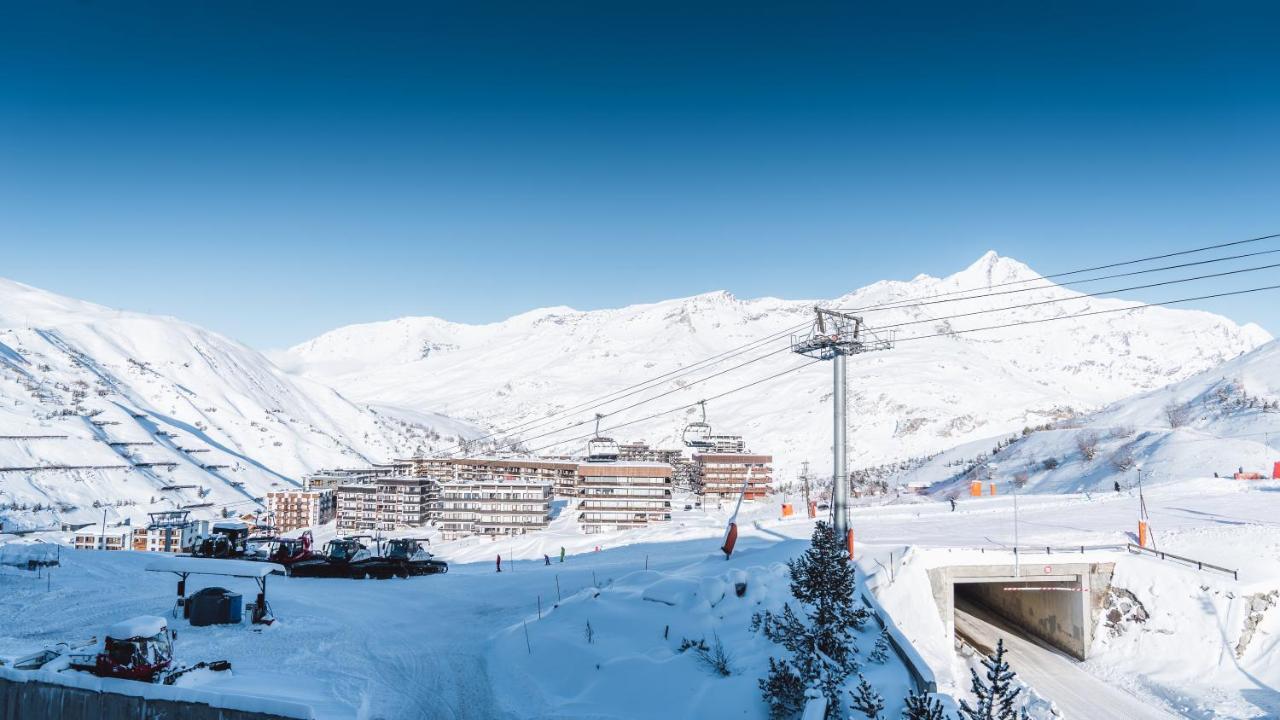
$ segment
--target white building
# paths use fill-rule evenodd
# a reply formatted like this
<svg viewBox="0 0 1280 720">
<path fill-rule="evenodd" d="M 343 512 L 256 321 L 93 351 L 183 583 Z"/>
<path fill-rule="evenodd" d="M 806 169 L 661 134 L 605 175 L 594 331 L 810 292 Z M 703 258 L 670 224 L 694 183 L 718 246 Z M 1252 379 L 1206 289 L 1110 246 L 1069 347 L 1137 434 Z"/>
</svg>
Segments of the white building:
<svg viewBox="0 0 1280 720">
<path fill-rule="evenodd" d="M 673 478 L 673 469 L 670 464 L 658 462 L 619 462 L 583 463 L 578 468 L 577 487 L 579 522 L 584 532 L 590 534 L 641 527 L 653 522 L 670 521 Z"/>
<path fill-rule="evenodd" d="M 131 549 L 132 529 L 126 527 L 110 529 L 106 531 L 84 529 L 75 533 L 73 544 L 76 550 L 103 550 L 114 551 Z"/>
<path fill-rule="evenodd" d="M 454 539 L 471 535 L 515 535 L 546 528 L 551 520 L 550 510 L 553 493 L 553 483 L 545 480 L 512 479 L 508 480 L 463 480 L 440 483 L 440 528 L 445 539 Z"/>
</svg>

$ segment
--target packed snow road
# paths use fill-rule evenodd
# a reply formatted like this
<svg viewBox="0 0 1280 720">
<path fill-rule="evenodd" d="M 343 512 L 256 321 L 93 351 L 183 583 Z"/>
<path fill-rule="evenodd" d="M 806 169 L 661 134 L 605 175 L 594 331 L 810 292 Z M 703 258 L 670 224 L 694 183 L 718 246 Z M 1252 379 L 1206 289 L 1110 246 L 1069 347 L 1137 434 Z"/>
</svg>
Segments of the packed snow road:
<svg viewBox="0 0 1280 720">
<path fill-rule="evenodd" d="M 1058 650 L 1012 626 L 1006 621 L 985 609 L 961 598 L 956 598 L 955 623 L 957 633 L 983 652 L 991 652 L 999 639 L 1003 639 L 1008 661 L 1020 679 L 1056 705 L 1065 720 L 1170 720 L 1175 717 L 1150 706 L 1132 695 L 1109 685 L 1079 668 L 1075 661 Z"/>
</svg>

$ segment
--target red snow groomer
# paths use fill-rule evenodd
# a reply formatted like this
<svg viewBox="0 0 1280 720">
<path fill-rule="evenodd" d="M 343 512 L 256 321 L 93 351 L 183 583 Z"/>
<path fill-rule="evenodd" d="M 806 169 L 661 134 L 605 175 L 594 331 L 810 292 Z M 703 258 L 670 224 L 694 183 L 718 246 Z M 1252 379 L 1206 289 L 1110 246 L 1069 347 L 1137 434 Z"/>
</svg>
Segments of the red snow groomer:
<svg viewBox="0 0 1280 720">
<path fill-rule="evenodd" d="M 313 558 L 315 554 L 313 550 L 313 536 L 310 530 L 306 530 L 299 538 L 279 538 L 274 541 L 275 545 L 267 560 L 269 562 L 280 564 L 287 568 L 292 564 Z"/>
<path fill-rule="evenodd" d="M 107 630 L 103 651 L 97 655 L 92 672 L 96 676 L 127 679 L 145 682 L 155 682 L 170 669 L 173 659 L 173 636 L 164 619 L 156 616 L 140 616 L 115 624 Z"/>
</svg>

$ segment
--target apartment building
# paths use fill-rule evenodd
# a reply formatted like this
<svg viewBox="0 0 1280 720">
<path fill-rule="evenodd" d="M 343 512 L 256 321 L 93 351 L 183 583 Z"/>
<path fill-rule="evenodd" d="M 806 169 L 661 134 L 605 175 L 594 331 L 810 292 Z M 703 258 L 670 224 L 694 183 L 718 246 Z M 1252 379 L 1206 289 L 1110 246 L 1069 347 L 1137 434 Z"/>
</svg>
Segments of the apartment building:
<svg viewBox="0 0 1280 720">
<path fill-rule="evenodd" d="M 370 482 L 349 481 L 336 488 L 336 529 L 339 534 L 350 534 L 354 532 L 371 532 L 377 528 L 379 517 L 377 505 L 377 486 Z"/>
<path fill-rule="evenodd" d="M 710 447 L 705 451 L 714 454 L 740 454 L 748 452 L 743 436 L 737 435 L 708 435 L 703 438 L 704 442 L 710 443 Z"/>
<path fill-rule="evenodd" d="M 342 533 L 397 529 L 420 526 L 427 523 L 431 516 L 438 497 L 437 484 L 432 479 L 407 476 L 381 475 L 383 476 L 355 478 L 338 486 L 336 494 L 337 530 Z"/>
<path fill-rule="evenodd" d="M 454 539 L 471 535 L 485 535 L 494 536 L 517 535 L 547 527 L 550 521 L 553 485 L 545 480 L 512 478 L 508 479 L 464 480 L 449 481 L 440 484 L 440 529 L 445 539 Z"/>
<path fill-rule="evenodd" d="M 391 463 L 376 464 L 366 467 L 354 469 L 332 469 L 320 471 L 303 477 L 303 489 L 308 490 L 332 489 L 336 491 L 340 485 L 374 481 L 380 478 L 398 476 L 409 476 L 413 474 L 413 462 L 406 460 L 398 460 Z"/>
<path fill-rule="evenodd" d="M 763 499 L 769 491 L 772 480 L 772 455 L 737 453 L 700 453 L 692 456 L 697 469 L 697 482 L 700 494 L 707 496 L 736 497 L 742 490 L 750 470 L 750 481 L 744 496 L 747 500 Z"/>
<path fill-rule="evenodd" d="M 580 499 L 577 504 L 579 523 L 585 533 L 590 534 L 640 527 L 653 522 L 669 521 L 671 517 L 671 501 L 673 485 L 673 467 L 666 462 L 620 461 L 603 463 L 584 463 L 578 466 L 577 495 Z"/>
<path fill-rule="evenodd" d="M 642 442 L 620 444 L 619 460 L 635 462 L 655 462 L 668 464 L 673 468 L 672 483 L 675 488 L 691 489 L 694 487 L 697 473 L 695 465 L 683 449 L 667 449 L 653 448 Z"/>
<path fill-rule="evenodd" d="M 131 549 L 134 535 L 132 528 L 125 527 L 111 529 L 106 531 L 85 529 L 75 533 L 73 540 L 73 547 L 78 550 L 99 550 L 118 551 Z"/>
<path fill-rule="evenodd" d="M 475 457 L 471 458 L 413 458 L 412 474 L 419 477 L 429 477 L 441 483 L 457 480 L 471 481 L 510 480 L 521 480 L 551 483 L 554 494 L 561 496 L 573 496 L 576 481 L 578 462 L 567 458 L 528 458 Z"/>
<path fill-rule="evenodd" d="M 271 491 L 266 494 L 266 505 L 276 532 L 285 532 L 318 526 L 329 522 L 335 518 L 337 505 L 336 489 L 324 489 Z"/>
</svg>

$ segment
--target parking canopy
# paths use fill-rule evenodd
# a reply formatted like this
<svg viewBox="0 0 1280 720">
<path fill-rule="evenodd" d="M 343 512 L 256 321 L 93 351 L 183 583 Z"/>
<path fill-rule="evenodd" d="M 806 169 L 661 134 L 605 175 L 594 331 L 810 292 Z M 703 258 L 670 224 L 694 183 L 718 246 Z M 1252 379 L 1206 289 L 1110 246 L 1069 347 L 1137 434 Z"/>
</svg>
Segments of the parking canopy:
<svg viewBox="0 0 1280 720">
<path fill-rule="evenodd" d="M 182 575 L 199 574 L 254 578 L 264 578 L 272 573 L 284 575 L 287 571 L 280 564 L 243 560 L 185 557 L 167 557 L 158 559 L 146 566 L 147 571 L 176 573 Z"/>
</svg>

